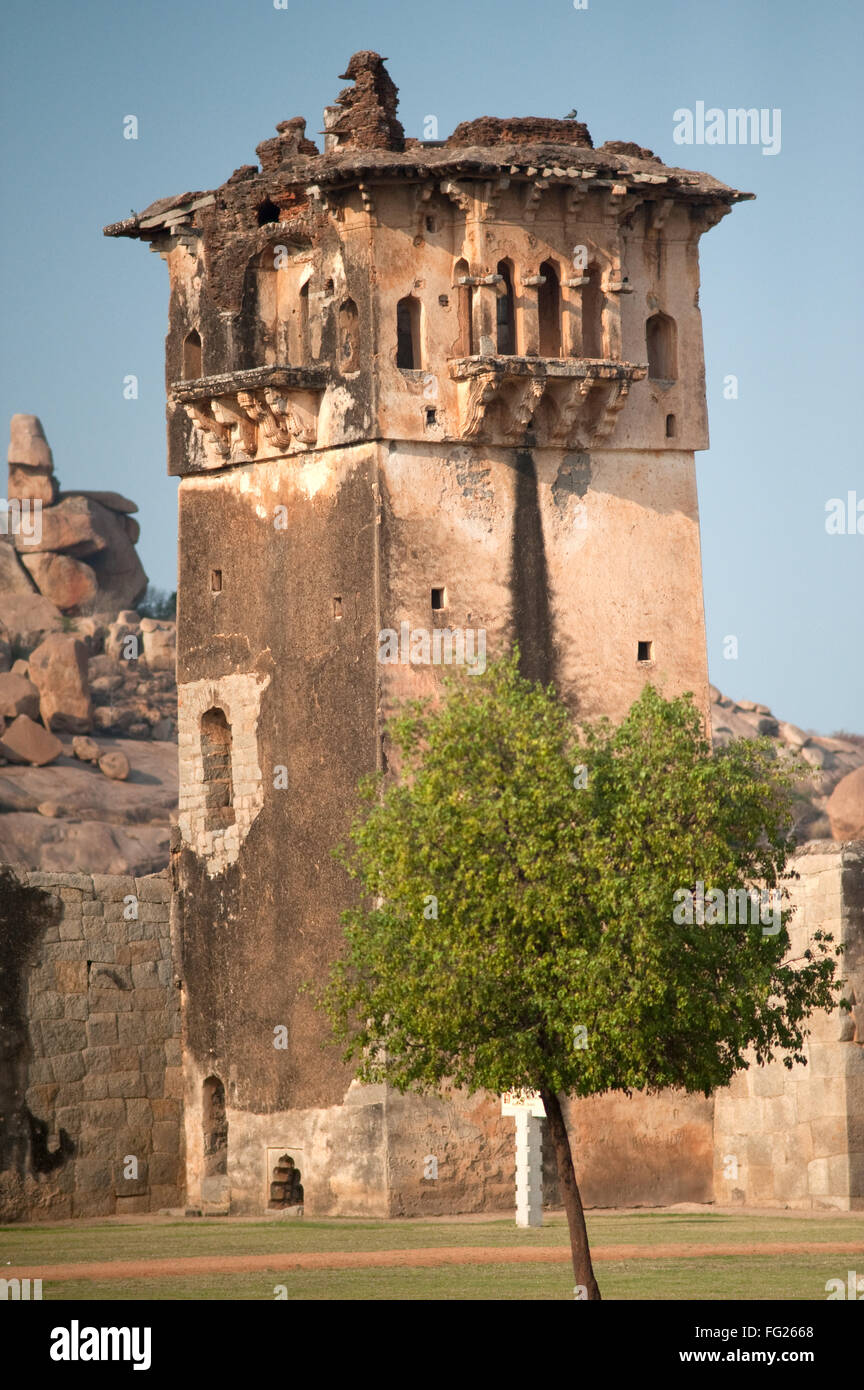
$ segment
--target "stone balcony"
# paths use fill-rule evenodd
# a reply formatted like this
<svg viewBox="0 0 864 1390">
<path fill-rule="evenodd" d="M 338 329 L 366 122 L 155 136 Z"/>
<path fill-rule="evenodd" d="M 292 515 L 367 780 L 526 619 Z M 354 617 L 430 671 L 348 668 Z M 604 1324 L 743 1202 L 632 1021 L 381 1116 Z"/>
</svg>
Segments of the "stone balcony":
<svg viewBox="0 0 864 1390">
<path fill-rule="evenodd" d="M 608 360 L 505 356 L 473 356 L 449 360 L 449 375 L 457 385 L 461 437 L 511 445 L 526 442 L 526 432 L 530 430 L 532 444 L 584 448 L 609 440 L 632 383 L 647 377 L 647 365 Z"/>
<path fill-rule="evenodd" d="M 321 400 L 329 378 L 328 367 L 295 367 L 274 365 L 174 383 L 170 391 L 173 400 L 184 407 L 201 437 L 208 468 L 217 468 L 305 450 L 316 445 Z"/>
</svg>

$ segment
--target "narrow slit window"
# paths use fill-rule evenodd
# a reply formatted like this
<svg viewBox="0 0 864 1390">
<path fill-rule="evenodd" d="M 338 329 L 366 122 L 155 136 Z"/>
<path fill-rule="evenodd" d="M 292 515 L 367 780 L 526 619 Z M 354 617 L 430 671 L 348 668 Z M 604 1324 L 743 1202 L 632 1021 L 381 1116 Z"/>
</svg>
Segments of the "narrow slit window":
<svg viewBox="0 0 864 1390">
<path fill-rule="evenodd" d="M 639 640 L 638 645 L 637 660 L 641 663 L 649 662 L 653 660 L 653 641 Z"/>
<path fill-rule="evenodd" d="M 425 422 L 427 427 L 435 425 L 437 421 L 437 412 L 435 408 L 428 407 L 425 411 Z"/>
<path fill-rule="evenodd" d="M 433 611 L 440 611 L 446 608 L 446 589 L 443 587 L 433 587 L 431 591 L 431 606 Z"/>
<path fill-rule="evenodd" d="M 343 616 L 343 602 L 341 596 L 334 596 L 333 601 L 333 616 L 334 620 L 340 620 Z"/>
<path fill-rule="evenodd" d="M 221 569 L 211 569 L 210 584 L 211 592 L 216 593 L 222 593 L 222 573 Z"/>
<path fill-rule="evenodd" d="M 397 303 L 397 367 L 403 370 L 419 370 L 422 366 L 420 317 L 420 301 L 413 296 L 406 296 Z"/>
<path fill-rule="evenodd" d="M 676 435 L 676 418 L 674 414 L 667 414 L 665 424 L 665 430 L 666 438 L 674 438 Z"/>
</svg>

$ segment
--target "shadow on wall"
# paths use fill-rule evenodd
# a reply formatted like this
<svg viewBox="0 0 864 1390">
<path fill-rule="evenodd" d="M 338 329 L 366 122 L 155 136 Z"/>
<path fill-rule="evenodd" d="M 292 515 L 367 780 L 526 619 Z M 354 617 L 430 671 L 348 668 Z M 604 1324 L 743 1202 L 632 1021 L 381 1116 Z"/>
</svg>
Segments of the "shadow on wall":
<svg viewBox="0 0 864 1390">
<path fill-rule="evenodd" d="M 45 891 L 23 886 L 10 869 L 0 866 L 0 1173 L 13 1173 L 23 1178 L 29 1167 L 36 1173 L 49 1172 L 65 1163 L 74 1151 L 74 1145 L 66 1132 L 60 1134 L 60 1148 L 50 1153 L 47 1144 L 48 1126 L 24 1106 L 28 1067 L 32 1057 L 27 1015 L 27 973 L 45 931 L 59 922 L 62 911 L 60 900 Z"/>
</svg>

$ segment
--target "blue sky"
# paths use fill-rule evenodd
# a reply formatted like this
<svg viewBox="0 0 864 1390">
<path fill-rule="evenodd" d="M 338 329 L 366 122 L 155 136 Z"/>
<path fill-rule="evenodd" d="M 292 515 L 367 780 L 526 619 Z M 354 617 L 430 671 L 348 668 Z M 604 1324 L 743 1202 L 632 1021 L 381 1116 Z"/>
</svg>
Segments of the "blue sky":
<svg viewBox="0 0 864 1390">
<path fill-rule="evenodd" d="M 153 583 L 173 589 L 176 575 L 176 482 L 165 475 L 163 342 L 167 321 L 167 270 L 142 244 L 103 240 L 100 228 L 163 195 L 217 185 L 254 153 L 279 120 L 302 113 L 314 139 L 352 51 L 370 47 L 388 56 L 407 133 L 422 138 L 424 117 L 435 114 L 442 138 L 460 121 L 482 115 L 564 115 L 575 107 L 596 141 L 633 139 L 671 162 L 700 168 L 759 197 L 722 220 L 702 241 L 702 303 L 712 449 L 697 456 L 711 677 L 729 695 L 765 701 L 779 716 L 825 732 L 843 727 L 864 732 L 864 645 L 861 620 L 864 535 L 827 535 L 825 502 L 853 491 L 864 500 L 864 469 L 852 422 L 861 394 L 860 144 L 862 7 L 844 0 L 820 7 L 793 0 L 726 0 L 722 5 L 666 0 L 590 0 L 582 11 L 569 0 L 449 0 L 406 5 L 403 0 L 320 0 L 276 9 L 272 0 L 4 1 L 1 25 L 4 51 L 2 183 L 5 201 L 0 416 L 29 411 L 41 415 L 63 484 L 123 491 L 140 503 L 142 559 Z M 676 146 L 673 112 L 700 102 L 723 109 L 742 106 L 782 110 L 782 151 L 766 157 L 758 146 Z M 123 400 L 123 378 L 139 377 L 139 400 Z M 123 117 L 138 116 L 139 140 L 123 139 Z M 724 400 L 723 380 L 737 375 L 739 399 Z M 726 637 L 737 637 L 738 659 L 723 658 Z"/>
</svg>

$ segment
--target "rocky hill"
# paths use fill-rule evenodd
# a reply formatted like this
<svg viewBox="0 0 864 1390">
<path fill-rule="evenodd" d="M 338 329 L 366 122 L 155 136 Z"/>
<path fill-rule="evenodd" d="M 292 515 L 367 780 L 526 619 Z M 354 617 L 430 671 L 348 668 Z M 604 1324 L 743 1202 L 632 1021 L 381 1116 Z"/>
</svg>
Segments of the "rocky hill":
<svg viewBox="0 0 864 1390">
<path fill-rule="evenodd" d="M 139 534 L 135 503 L 113 492 L 62 492 L 42 426 L 35 416 L 16 415 L 12 421 L 9 460 L 8 507 L 0 543 L 0 861 L 32 869 L 147 874 L 167 864 L 169 831 L 177 800 L 175 623 L 142 616 L 131 605 L 142 600 L 148 581 L 134 546 Z"/>
</svg>

